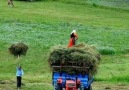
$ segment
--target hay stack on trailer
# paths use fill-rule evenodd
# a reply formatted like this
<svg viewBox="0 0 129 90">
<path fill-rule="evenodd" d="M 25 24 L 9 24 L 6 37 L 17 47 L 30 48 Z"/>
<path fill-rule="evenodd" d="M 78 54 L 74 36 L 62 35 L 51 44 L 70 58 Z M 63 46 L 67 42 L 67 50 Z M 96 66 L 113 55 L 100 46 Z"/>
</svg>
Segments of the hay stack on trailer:
<svg viewBox="0 0 129 90">
<path fill-rule="evenodd" d="M 62 72 L 66 72 L 70 74 L 85 73 L 83 74 L 87 73 L 91 76 L 92 76 L 96 74 L 98 65 L 101 58 L 99 53 L 95 48 L 95 47 L 84 44 L 78 44 L 80 45 L 75 45 L 75 46 L 71 48 L 67 48 L 62 46 L 57 46 L 53 47 L 49 57 L 49 61 L 48 59 L 51 68 L 52 68 L 53 71 L 57 72 L 61 71 Z M 57 68 L 53 68 L 53 66 L 57 66 Z M 89 68 L 88 71 L 84 68 Z M 58 68 L 59 65 L 62 68 Z M 66 68 L 63 68 L 64 67 Z"/>
</svg>

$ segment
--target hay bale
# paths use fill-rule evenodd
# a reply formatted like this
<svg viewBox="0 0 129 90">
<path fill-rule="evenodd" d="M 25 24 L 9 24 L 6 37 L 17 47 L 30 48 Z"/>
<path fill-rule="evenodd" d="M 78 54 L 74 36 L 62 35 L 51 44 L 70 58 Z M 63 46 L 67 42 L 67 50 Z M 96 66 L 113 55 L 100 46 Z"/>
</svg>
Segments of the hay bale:
<svg viewBox="0 0 129 90">
<path fill-rule="evenodd" d="M 13 44 L 9 47 L 9 51 L 12 55 L 17 56 L 17 57 L 22 55 L 26 55 L 28 48 L 28 46 L 23 43 L 16 43 L 18 44 Z"/>
<path fill-rule="evenodd" d="M 82 43 L 80 44 L 73 46 L 80 49 L 84 49 L 82 50 L 89 52 L 97 58 L 97 60 L 101 60 L 101 56 L 99 52 L 97 50 L 95 46 L 90 45 Z"/>
<path fill-rule="evenodd" d="M 75 46 L 71 48 L 67 48 L 62 46 L 58 46 L 54 47 L 53 48 L 50 54 L 48 61 L 50 65 L 50 66 L 53 70 L 54 71 L 60 71 L 60 68 L 53 68 L 53 66 L 66 66 L 67 67 L 72 66 L 75 68 L 64 68 L 62 67 L 62 71 L 64 72 L 71 73 L 69 74 L 74 73 L 74 74 L 77 73 L 87 73 L 91 76 L 96 74 L 97 70 L 98 62 L 100 61 L 100 57 L 98 58 L 97 56 L 99 55 L 100 56 L 96 49 L 88 45 L 82 44 L 78 45 L 75 45 Z M 89 67 L 88 73 L 84 68 L 77 68 L 79 67 Z M 74 67 L 75 66 L 77 67 Z"/>
</svg>

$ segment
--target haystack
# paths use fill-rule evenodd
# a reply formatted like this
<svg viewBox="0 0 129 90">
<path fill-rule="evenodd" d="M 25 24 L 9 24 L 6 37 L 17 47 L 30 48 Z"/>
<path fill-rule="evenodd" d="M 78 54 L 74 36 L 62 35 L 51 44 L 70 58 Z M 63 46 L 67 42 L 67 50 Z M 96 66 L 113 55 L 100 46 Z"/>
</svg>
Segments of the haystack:
<svg viewBox="0 0 129 90">
<path fill-rule="evenodd" d="M 15 44 L 12 44 L 9 48 L 10 53 L 15 56 L 17 56 L 17 57 L 22 55 L 26 55 L 28 48 L 28 46 L 23 43 L 19 43 Z"/>
<path fill-rule="evenodd" d="M 52 68 L 53 71 L 60 71 L 74 74 L 77 73 L 87 73 L 92 76 L 96 74 L 97 71 L 97 67 L 99 63 L 100 59 L 100 55 L 95 48 L 95 47 L 84 44 L 78 44 L 80 45 L 75 45 L 75 46 L 71 48 L 67 48 L 62 46 L 57 46 L 53 47 L 49 57 L 49 61 L 48 59 L 51 68 Z M 61 66 L 61 68 L 55 68 L 52 66 Z"/>
</svg>

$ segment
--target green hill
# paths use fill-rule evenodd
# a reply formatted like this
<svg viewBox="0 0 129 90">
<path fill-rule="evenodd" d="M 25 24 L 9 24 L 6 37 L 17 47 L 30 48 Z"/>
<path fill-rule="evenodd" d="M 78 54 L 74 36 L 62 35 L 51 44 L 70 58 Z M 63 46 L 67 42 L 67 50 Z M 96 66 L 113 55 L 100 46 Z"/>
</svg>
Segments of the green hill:
<svg viewBox="0 0 129 90">
<path fill-rule="evenodd" d="M 108 0 L 107 1 L 97 0 L 99 2 L 94 2 L 95 0 L 90 1 L 86 0 L 48 0 L 37 2 L 32 2 L 14 1 L 15 7 L 8 7 L 6 0 L 1 0 L 0 3 L 0 73 L 0 90 L 14 90 L 15 86 L 15 72 L 16 66 L 20 63 L 24 70 L 25 74 L 23 77 L 23 90 L 52 90 L 51 79 L 51 72 L 49 68 L 47 60 L 51 47 L 57 45 L 62 45 L 67 46 L 69 39 L 69 35 L 73 29 L 77 29 L 77 32 L 79 36 L 78 44 L 83 42 L 95 46 L 99 50 L 102 55 L 102 60 L 99 66 L 98 74 L 94 77 L 96 82 L 101 82 L 117 83 L 119 82 L 124 83 L 128 83 L 129 81 L 128 77 L 129 75 L 128 71 L 129 67 L 128 68 L 129 62 L 128 58 L 129 48 L 129 40 L 128 42 L 129 34 L 128 36 L 129 30 L 129 21 L 128 23 L 129 17 L 128 18 L 129 13 L 128 10 L 118 9 L 114 9 L 114 7 L 109 7 L 111 6 L 110 1 L 108 7 L 106 5 Z M 29 49 L 26 56 L 22 56 L 19 60 L 15 57 L 9 54 L 8 49 L 10 45 L 18 42 L 22 42 L 28 45 Z M 92 3 L 94 3 L 101 6 L 96 6 Z"/>
</svg>

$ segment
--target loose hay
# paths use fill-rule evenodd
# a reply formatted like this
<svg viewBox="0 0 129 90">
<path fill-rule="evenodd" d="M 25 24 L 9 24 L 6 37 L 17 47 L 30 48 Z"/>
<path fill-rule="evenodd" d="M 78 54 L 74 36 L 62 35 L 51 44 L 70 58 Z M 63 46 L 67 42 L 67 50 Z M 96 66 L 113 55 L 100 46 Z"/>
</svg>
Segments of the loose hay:
<svg viewBox="0 0 129 90">
<path fill-rule="evenodd" d="M 49 62 L 50 66 L 51 67 L 53 71 L 59 71 L 66 72 L 70 74 L 81 73 L 87 73 L 91 76 L 95 75 L 97 71 L 97 67 L 101 58 L 100 55 L 95 48 L 96 47 L 93 47 L 88 45 L 82 44 L 78 44 L 80 45 L 75 45 L 75 46 L 71 48 L 67 48 L 62 46 L 57 46 L 53 47 L 53 48 L 50 54 L 48 62 Z M 58 68 L 52 67 L 55 66 L 61 66 L 61 68 L 56 67 Z M 88 67 L 90 69 L 85 69 Z"/>
<path fill-rule="evenodd" d="M 17 57 L 22 55 L 26 55 L 27 49 L 28 51 L 28 46 L 23 43 L 19 43 L 15 44 L 12 44 L 9 48 L 10 53 L 14 55 L 14 56 L 18 56 Z"/>
</svg>

